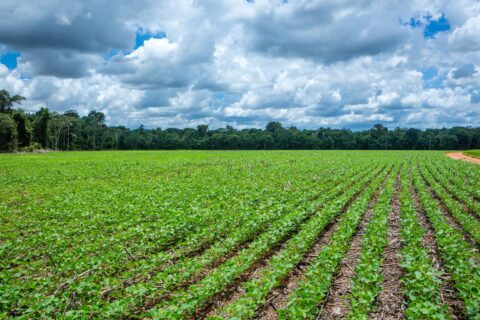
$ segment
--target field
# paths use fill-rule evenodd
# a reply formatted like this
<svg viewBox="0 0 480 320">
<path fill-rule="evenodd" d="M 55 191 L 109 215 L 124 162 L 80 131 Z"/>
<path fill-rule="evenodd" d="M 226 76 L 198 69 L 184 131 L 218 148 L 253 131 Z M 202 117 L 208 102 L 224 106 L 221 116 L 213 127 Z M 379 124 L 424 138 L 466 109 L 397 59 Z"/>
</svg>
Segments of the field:
<svg viewBox="0 0 480 320">
<path fill-rule="evenodd" d="M 338 318 L 363 319 L 368 317 L 380 319 L 480 319 L 480 166 L 447 158 L 443 152 L 352 151 L 266 151 L 212 152 L 174 151 L 168 152 L 79 152 L 0 156 L 0 318 L 36 319 L 53 318 L 82 319 L 87 318 L 226 319 L 334 319 Z"/>
<path fill-rule="evenodd" d="M 480 150 L 472 150 L 464 152 L 466 155 L 477 158 L 480 158 Z"/>
</svg>

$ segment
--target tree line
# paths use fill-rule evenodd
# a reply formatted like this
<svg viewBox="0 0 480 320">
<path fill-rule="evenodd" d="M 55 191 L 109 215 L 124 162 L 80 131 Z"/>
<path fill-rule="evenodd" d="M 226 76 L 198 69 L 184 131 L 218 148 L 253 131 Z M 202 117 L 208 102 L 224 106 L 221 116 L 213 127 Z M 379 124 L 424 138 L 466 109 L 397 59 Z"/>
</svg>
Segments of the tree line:
<svg viewBox="0 0 480 320">
<path fill-rule="evenodd" d="M 17 151 L 30 151 L 35 149 L 46 148 L 57 150 L 142 150 L 165 149 L 200 149 L 223 150 L 249 149 L 253 150 L 274 149 L 338 149 L 431 150 L 459 150 L 480 148 L 480 128 L 460 127 L 421 130 L 413 128 L 397 128 L 390 130 L 381 124 L 376 124 L 370 130 L 356 131 L 344 129 L 319 128 L 315 130 L 301 130 L 295 127 L 284 127 L 280 122 L 269 122 L 264 129 L 251 128 L 239 130 L 229 126 L 217 129 L 211 129 L 206 125 L 199 125 L 195 128 L 146 129 L 143 125 L 136 129 L 130 129 L 123 126 L 107 126 L 103 112 L 91 111 L 85 116 L 80 116 L 74 109 L 62 113 L 51 111 L 45 107 L 34 113 L 28 113 L 19 108 L 13 108 L 14 104 L 19 104 L 26 98 L 16 95 L 12 96 L 7 90 L 0 90 L 0 151 L 6 152 Z"/>
</svg>

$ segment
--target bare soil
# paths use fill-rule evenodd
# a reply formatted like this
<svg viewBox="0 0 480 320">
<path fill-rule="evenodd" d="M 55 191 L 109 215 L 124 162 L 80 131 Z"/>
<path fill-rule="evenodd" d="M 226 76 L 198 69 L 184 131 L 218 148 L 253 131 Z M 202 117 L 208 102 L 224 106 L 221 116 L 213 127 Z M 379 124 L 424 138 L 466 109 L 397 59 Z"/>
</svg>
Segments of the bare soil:
<svg viewBox="0 0 480 320">
<path fill-rule="evenodd" d="M 469 162 L 477 164 L 480 164 L 480 159 L 478 158 L 474 158 L 466 155 L 461 152 L 451 152 L 446 154 L 448 157 L 456 160 L 460 160 Z"/>
<path fill-rule="evenodd" d="M 359 259 L 361 251 L 361 241 L 366 230 L 368 224 L 371 219 L 373 203 L 377 200 L 380 189 L 376 193 L 367 211 L 363 217 L 358 228 L 358 230 L 352 239 L 350 246 L 340 264 L 340 268 L 334 275 L 327 300 L 323 306 L 318 318 L 321 319 L 338 319 L 343 318 L 348 314 L 349 306 L 347 298 L 351 291 L 352 278 L 356 275 L 354 269 Z"/>
<path fill-rule="evenodd" d="M 403 313 L 405 308 L 401 282 L 401 278 L 403 271 L 401 267 L 401 261 L 400 250 L 402 245 L 401 240 L 400 204 L 400 171 L 397 176 L 396 187 L 395 193 L 392 202 L 392 209 L 389 214 L 388 243 L 384 253 L 384 260 L 382 264 L 382 273 L 384 274 L 382 284 L 383 288 L 376 300 L 376 311 L 369 316 L 373 319 L 404 319 Z"/>
</svg>

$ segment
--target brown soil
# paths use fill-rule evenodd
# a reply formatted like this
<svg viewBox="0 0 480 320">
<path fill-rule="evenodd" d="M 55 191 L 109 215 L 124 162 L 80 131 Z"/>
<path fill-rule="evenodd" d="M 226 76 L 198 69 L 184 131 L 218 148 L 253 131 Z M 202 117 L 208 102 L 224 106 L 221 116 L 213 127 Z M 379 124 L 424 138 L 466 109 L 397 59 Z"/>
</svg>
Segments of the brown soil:
<svg viewBox="0 0 480 320">
<path fill-rule="evenodd" d="M 372 215 L 372 205 L 367 211 L 361 221 L 357 232 L 352 239 L 351 244 L 340 264 L 340 269 L 335 274 L 333 278 L 328 297 L 319 318 L 322 319 L 337 319 L 345 317 L 349 310 L 348 300 L 346 298 L 349 293 L 351 293 L 351 285 L 352 279 L 355 275 L 354 269 L 359 259 L 361 251 L 361 241 L 365 232 Z"/>
<path fill-rule="evenodd" d="M 451 152 L 446 154 L 446 156 L 456 160 L 461 160 L 477 164 L 480 164 L 480 159 L 478 158 L 469 157 L 461 152 Z"/>
<path fill-rule="evenodd" d="M 444 269 L 443 262 L 440 258 L 436 242 L 435 233 L 433 227 L 430 223 L 420 202 L 417 191 L 412 185 L 411 191 L 419 220 L 420 223 L 425 231 L 423 242 L 424 247 L 427 248 L 429 255 L 435 269 L 440 271 L 442 275 L 442 281 L 440 291 L 442 302 L 448 306 L 451 315 L 453 319 L 462 319 L 466 318 L 465 313 L 465 307 L 462 300 L 458 296 L 452 280 L 450 274 Z"/>
<path fill-rule="evenodd" d="M 376 311 L 369 316 L 374 319 L 404 319 L 404 298 L 401 283 L 402 269 L 400 265 L 401 261 L 400 251 L 401 247 L 400 199 L 399 201 L 400 191 L 400 171 L 397 176 L 396 187 L 395 193 L 392 202 L 392 209 L 389 215 L 388 244 L 384 254 L 384 260 L 382 264 L 382 271 L 383 275 L 382 286 L 383 288 L 376 300 Z"/>
</svg>

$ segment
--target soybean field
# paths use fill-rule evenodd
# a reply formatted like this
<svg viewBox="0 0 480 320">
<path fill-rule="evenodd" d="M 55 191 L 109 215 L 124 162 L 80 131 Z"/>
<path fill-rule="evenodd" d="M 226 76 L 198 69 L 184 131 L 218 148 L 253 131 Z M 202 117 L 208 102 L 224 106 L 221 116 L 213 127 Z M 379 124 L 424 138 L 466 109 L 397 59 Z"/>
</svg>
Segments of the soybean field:
<svg viewBox="0 0 480 320">
<path fill-rule="evenodd" d="M 387 319 L 480 319 L 480 166 L 447 158 L 444 152 L 427 151 L 144 151 L 110 152 L 63 152 L 0 155 L 0 318 L 9 319 Z"/>
</svg>

